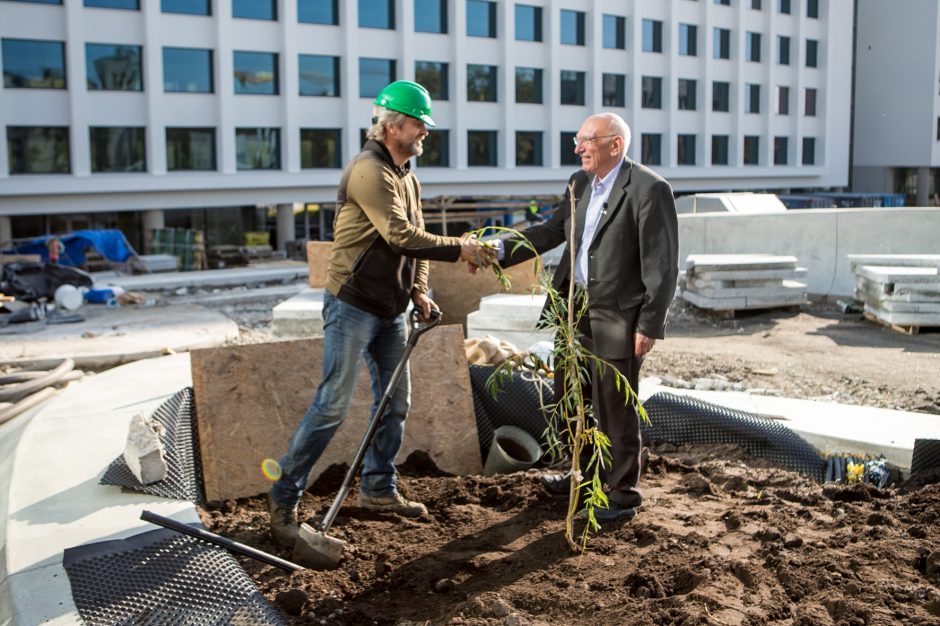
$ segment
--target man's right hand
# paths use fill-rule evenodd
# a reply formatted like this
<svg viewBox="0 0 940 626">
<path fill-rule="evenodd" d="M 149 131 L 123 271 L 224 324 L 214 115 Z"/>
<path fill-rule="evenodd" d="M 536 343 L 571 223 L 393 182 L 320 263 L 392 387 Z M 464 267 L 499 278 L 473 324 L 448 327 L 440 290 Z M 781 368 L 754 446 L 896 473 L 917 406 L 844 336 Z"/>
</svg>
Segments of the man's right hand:
<svg viewBox="0 0 940 626">
<path fill-rule="evenodd" d="M 477 269 L 488 267 L 496 261 L 497 249 L 482 241 L 471 236 L 463 236 L 461 244 L 461 248 L 460 259 L 468 263 L 471 273 L 475 273 Z"/>
</svg>

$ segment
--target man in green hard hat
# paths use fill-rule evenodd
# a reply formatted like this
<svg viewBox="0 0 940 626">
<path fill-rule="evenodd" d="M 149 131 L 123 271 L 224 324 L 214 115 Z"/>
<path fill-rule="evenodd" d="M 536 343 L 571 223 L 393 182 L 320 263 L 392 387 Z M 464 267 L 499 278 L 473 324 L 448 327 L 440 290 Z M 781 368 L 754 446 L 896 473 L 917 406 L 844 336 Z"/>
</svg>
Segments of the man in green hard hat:
<svg viewBox="0 0 940 626">
<path fill-rule="evenodd" d="M 361 152 L 346 165 L 339 184 L 332 251 L 329 259 L 323 305 L 324 335 L 323 377 L 313 401 L 291 438 L 287 452 L 280 460 L 282 474 L 269 495 L 272 535 L 279 544 L 293 545 L 298 532 L 297 507 L 311 471 L 349 410 L 361 360 L 365 359 L 371 372 L 376 406 L 406 347 L 406 308 L 412 303 L 426 322 L 437 305 L 427 296 L 429 261 L 468 261 L 472 269 L 491 264 L 496 253 L 473 237 L 443 237 L 425 231 L 421 208 L 421 187 L 410 167 L 410 157 L 421 155 L 428 125 L 434 127 L 430 95 L 424 87 L 411 81 L 396 81 L 386 86 L 374 100 L 372 124 Z M 402 444 L 405 419 L 409 409 L 411 383 L 407 368 L 390 402 L 364 461 L 360 482 L 359 505 L 365 509 L 415 517 L 428 513 L 425 505 L 404 499 L 399 493 L 394 462 Z"/>
</svg>

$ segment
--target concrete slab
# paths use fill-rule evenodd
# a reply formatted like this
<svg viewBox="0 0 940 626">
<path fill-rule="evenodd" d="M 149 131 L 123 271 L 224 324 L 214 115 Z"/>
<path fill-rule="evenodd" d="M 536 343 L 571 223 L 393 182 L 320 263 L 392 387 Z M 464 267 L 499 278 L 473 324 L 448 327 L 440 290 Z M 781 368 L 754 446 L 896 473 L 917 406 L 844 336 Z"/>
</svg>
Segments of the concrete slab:
<svg viewBox="0 0 940 626">
<path fill-rule="evenodd" d="M 272 309 L 272 329 L 275 336 L 282 337 L 315 337 L 323 335 L 323 318 L 322 314 L 324 289 L 307 287 L 299 293 L 279 304 Z"/>
<path fill-rule="evenodd" d="M 234 286 L 267 282 L 292 282 L 306 278 L 308 273 L 307 266 L 304 262 L 283 260 L 266 263 L 259 263 L 247 267 L 183 272 L 171 272 L 135 275 L 113 275 L 109 273 L 96 274 L 94 278 L 97 286 L 118 285 L 129 291 L 141 291 L 170 290 L 182 287 L 211 287 Z"/>
<path fill-rule="evenodd" d="M 889 311 L 865 303 L 865 311 L 888 323 L 903 326 L 910 326 L 927 327 L 940 326 L 940 313 L 924 312 L 909 312 Z"/>
<path fill-rule="evenodd" d="M 860 276 L 856 276 L 856 289 L 855 293 L 857 298 L 863 300 L 871 298 L 877 300 L 909 302 L 930 302 L 940 300 L 940 284 L 933 289 L 930 284 L 912 285 L 904 285 L 876 282 Z"/>
<path fill-rule="evenodd" d="M 703 296 L 712 298 L 761 297 L 768 297 L 779 296 L 784 299 L 789 297 L 795 292 L 801 292 L 805 294 L 806 284 L 795 281 L 785 280 L 774 283 L 765 283 L 759 286 L 735 286 L 724 288 L 703 288 L 695 281 L 691 281 L 689 288 Z"/>
<path fill-rule="evenodd" d="M 467 315 L 467 336 L 479 338 L 490 336 L 510 343 L 520 350 L 525 350 L 537 342 L 552 340 L 553 332 L 546 330 L 537 330 L 536 326 L 545 302 L 546 295 L 532 295 L 494 294 L 480 299 L 480 309 Z"/>
<path fill-rule="evenodd" d="M 855 268 L 856 275 L 866 278 L 876 283 L 889 283 L 911 285 L 920 285 L 927 284 L 940 287 L 940 268 L 932 267 L 909 267 L 862 265 Z"/>
<path fill-rule="evenodd" d="M 903 302 L 888 300 L 878 303 L 878 306 L 872 308 L 879 308 L 887 312 L 894 313 L 940 314 L 940 299 L 934 302 Z"/>
<path fill-rule="evenodd" d="M 767 254 L 696 254 L 686 257 L 685 269 L 691 274 L 703 271 L 765 270 L 776 269 L 795 269 L 798 262 L 797 256 L 778 256 Z"/>
<path fill-rule="evenodd" d="M 794 279 L 805 278 L 808 272 L 806 267 L 798 267 L 793 269 L 739 270 L 702 270 L 695 268 L 694 274 L 697 278 L 707 280 L 754 280 L 783 279 Z"/>
<path fill-rule="evenodd" d="M 846 254 L 853 272 L 856 266 L 861 265 L 894 266 L 919 267 L 940 267 L 940 255 L 934 254 Z"/>
</svg>

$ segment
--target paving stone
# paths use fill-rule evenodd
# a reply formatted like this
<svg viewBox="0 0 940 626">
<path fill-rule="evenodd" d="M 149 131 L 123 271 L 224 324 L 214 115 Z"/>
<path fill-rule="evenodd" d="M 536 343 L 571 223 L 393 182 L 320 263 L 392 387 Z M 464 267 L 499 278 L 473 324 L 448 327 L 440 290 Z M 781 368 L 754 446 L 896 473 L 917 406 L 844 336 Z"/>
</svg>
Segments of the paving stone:
<svg viewBox="0 0 940 626">
<path fill-rule="evenodd" d="M 940 255 L 930 254 L 848 254 L 847 257 L 854 272 L 856 266 L 867 265 L 905 267 L 940 267 Z"/>
<path fill-rule="evenodd" d="M 785 280 L 776 284 L 766 284 L 762 286 L 748 287 L 735 287 L 716 289 L 703 289 L 699 288 L 695 285 L 690 285 L 690 289 L 704 296 L 715 298 L 760 297 L 771 297 L 777 295 L 787 299 L 793 292 L 801 292 L 805 294 L 807 284 L 794 281 Z"/>
<path fill-rule="evenodd" d="M 686 259 L 685 269 L 690 273 L 697 273 L 701 271 L 763 270 L 776 269 L 793 269 L 797 268 L 798 258 L 791 256 L 783 256 L 752 254 L 737 254 L 725 255 L 719 254 L 707 255 L 689 255 Z"/>
<path fill-rule="evenodd" d="M 712 280 L 754 280 L 783 279 L 798 279 L 805 278 L 808 272 L 806 268 L 802 267 L 791 269 L 742 270 L 702 270 L 696 266 L 694 274 L 697 279 Z"/>
<path fill-rule="evenodd" d="M 866 303 L 865 307 L 865 311 L 873 315 L 886 322 L 902 326 L 940 326 L 940 313 L 899 312 L 889 311 L 876 307 L 870 305 Z"/>
<path fill-rule="evenodd" d="M 890 283 L 911 285 L 931 284 L 929 285 L 940 287 L 940 268 L 932 267 L 911 267 L 889 266 L 862 265 L 856 267 L 855 274 L 877 283 Z"/>
<path fill-rule="evenodd" d="M 274 335 L 280 337 L 305 337 L 322 336 L 323 332 L 322 302 L 324 289 L 320 288 L 309 288 L 279 304 L 272 309 L 272 330 Z"/>
</svg>

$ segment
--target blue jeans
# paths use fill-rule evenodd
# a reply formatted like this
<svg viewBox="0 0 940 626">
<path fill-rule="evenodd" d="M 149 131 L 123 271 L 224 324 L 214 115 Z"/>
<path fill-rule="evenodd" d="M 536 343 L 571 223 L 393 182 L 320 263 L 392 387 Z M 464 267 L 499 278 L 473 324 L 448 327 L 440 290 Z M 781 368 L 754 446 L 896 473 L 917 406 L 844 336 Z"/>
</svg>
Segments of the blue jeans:
<svg viewBox="0 0 940 626">
<path fill-rule="evenodd" d="M 347 414 L 358 378 L 361 358 L 365 358 L 372 380 L 373 403 L 371 419 L 376 419 L 375 411 L 406 346 L 406 323 L 404 315 L 384 320 L 342 301 L 325 290 L 323 307 L 324 329 L 323 378 L 314 400 L 292 436 L 287 453 L 280 460 L 282 475 L 272 488 L 272 497 L 279 507 L 292 508 L 298 503 L 306 486 L 311 471 Z M 372 442 L 364 458 L 361 480 L 361 491 L 372 496 L 390 496 L 396 493 L 396 472 L 394 461 L 401 447 L 404 431 L 404 423 L 410 404 L 410 370 L 406 368 L 390 401 Z"/>
</svg>

